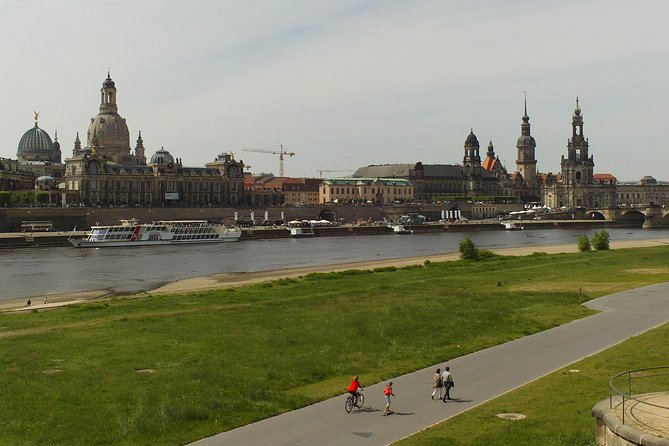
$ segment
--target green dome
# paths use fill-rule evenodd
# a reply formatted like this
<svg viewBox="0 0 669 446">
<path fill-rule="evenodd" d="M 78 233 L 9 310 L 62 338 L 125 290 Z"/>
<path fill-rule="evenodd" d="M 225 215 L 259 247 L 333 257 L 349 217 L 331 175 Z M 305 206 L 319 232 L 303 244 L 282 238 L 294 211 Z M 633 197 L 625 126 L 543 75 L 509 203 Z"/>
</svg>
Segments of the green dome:
<svg viewBox="0 0 669 446">
<path fill-rule="evenodd" d="M 41 129 L 36 124 L 34 127 L 24 133 L 19 143 L 17 153 L 17 159 L 25 161 L 51 161 L 54 156 L 54 145 L 51 138 L 48 133 Z"/>
</svg>

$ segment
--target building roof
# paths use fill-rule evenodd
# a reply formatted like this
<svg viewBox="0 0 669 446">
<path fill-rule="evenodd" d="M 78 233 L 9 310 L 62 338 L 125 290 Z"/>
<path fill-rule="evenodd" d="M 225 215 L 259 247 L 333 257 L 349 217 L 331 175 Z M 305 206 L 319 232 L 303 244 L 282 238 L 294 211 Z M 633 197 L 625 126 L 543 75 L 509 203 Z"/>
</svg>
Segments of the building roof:
<svg viewBox="0 0 669 446">
<path fill-rule="evenodd" d="M 482 168 L 491 173 L 494 167 L 496 163 L 497 165 L 498 160 L 496 157 L 488 155 L 484 160 L 482 164 Z"/>
<path fill-rule="evenodd" d="M 598 174 L 593 174 L 593 180 L 594 182 L 603 183 L 613 183 L 617 182 L 617 178 L 613 175 L 608 173 L 602 173 Z"/>
<path fill-rule="evenodd" d="M 20 159 L 24 159 L 28 160 L 36 154 L 53 154 L 54 146 L 51 138 L 46 131 L 38 127 L 37 122 L 34 127 L 25 132 L 21 138 L 18 145 L 17 156 Z"/>
<path fill-rule="evenodd" d="M 408 179 L 394 178 L 357 178 L 346 177 L 342 178 L 329 178 L 323 179 L 323 184 L 331 185 L 352 186 L 357 186 L 370 185 L 376 182 L 382 182 L 384 186 L 411 186 L 412 184 Z"/>
<path fill-rule="evenodd" d="M 415 164 L 386 164 L 384 165 L 371 165 L 357 169 L 353 175 L 354 178 L 358 178 L 367 177 L 365 178 L 375 177 L 394 178 L 392 177 L 405 178 L 410 178 L 410 172 L 415 166 Z"/>
</svg>

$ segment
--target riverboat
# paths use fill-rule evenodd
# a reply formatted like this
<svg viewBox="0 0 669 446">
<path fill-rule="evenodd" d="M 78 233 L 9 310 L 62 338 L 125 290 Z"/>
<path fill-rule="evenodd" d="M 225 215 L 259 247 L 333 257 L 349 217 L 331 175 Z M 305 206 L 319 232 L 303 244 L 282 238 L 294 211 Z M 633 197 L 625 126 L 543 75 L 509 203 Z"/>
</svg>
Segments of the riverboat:
<svg viewBox="0 0 669 446">
<path fill-rule="evenodd" d="M 505 222 L 501 222 L 501 224 L 505 230 L 522 230 L 525 228 L 522 224 L 511 221 L 503 221 Z"/>
<path fill-rule="evenodd" d="M 70 243 L 77 248 L 85 248 L 158 245 L 165 244 L 190 244 L 220 242 L 233 242 L 239 240 L 242 231 L 237 227 L 211 223 L 204 220 L 190 220 L 158 221 L 141 224 L 135 218 L 126 220 L 121 220 L 119 225 L 99 225 L 93 226 L 85 238 L 75 239 L 69 239 Z"/>
<path fill-rule="evenodd" d="M 399 224 L 395 224 L 397 225 L 392 225 L 391 227 L 393 230 L 393 234 L 398 235 L 408 235 L 413 234 L 413 230 L 407 229 L 403 225 Z"/>
</svg>

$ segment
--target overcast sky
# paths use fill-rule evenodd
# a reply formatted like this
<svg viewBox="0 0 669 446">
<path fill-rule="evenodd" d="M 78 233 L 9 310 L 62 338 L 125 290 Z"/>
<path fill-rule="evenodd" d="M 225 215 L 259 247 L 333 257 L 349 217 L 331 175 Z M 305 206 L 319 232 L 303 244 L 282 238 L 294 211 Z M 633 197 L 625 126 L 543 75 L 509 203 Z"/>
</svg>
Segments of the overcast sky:
<svg viewBox="0 0 669 446">
<path fill-rule="evenodd" d="M 558 172 L 571 132 L 571 118 L 578 95 L 596 173 L 612 173 L 620 180 L 637 180 L 646 175 L 669 181 L 669 34 L 667 1 L 549 1 L 241 0 L 0 0 L 0 39 L 3 43 L 0 67 L 0 156 L 16 158 L 18 140 L 33 124 L 33 111 L 40 111 L 40 126 L 53 137 L 56 128 L 64 157 L 71 156 L 76 132 L 85 137 L 90 119 L 98 113 L 101 86 L 109 70 L 118 90 L 119 114 L 128 120 L 132 147 L 141 129 L 148 157 L 162 146 L 189 166 L 202 166 L 223 151 L 231 151 L 255 172 L 278 172 L 278 155 L 242 152 L 243 148 L 274 148 L 280 145 L 297 154 L 285 161 L 287 176 L 318 176 L 318 169 L 351 171 L 369 164 L 406 163 L 461 164 L 464 142 L 472 127 L 480 142 L 482 157 L 490 139 L 508 171 L 514 171 L 525 91 L 540 172 Z"/>
</svg>

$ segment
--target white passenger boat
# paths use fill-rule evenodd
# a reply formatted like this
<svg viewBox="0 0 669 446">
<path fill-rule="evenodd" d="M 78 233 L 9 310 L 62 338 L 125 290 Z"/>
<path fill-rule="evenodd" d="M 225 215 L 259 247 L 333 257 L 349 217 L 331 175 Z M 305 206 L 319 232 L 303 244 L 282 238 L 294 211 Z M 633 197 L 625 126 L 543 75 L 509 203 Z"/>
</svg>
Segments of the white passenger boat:
<svg viewBox="0 0 669 446">
<path fill-rule="evenodd" d="M 136 219 L 121 220 L 120 225 L 101 225 L 93 226 L 85 238 L 68 240 L 77 248 L 92 247 L 105 247 L 138 246 L 168 244 L 187 244 L 221 242 L 235 242 L 241 237 L 241 228 L 212 223 L 202 220 L 157 221 L 150 223 L 139 224 Z"/>
<path fill-rule="evenodd" d="M 413 230 L 407 229 L 403 225 L 399 224 L 389 226 L 393 229 L 393 234 L 398 235 L 408 235 L 413 234 Z"/>
</svg>

